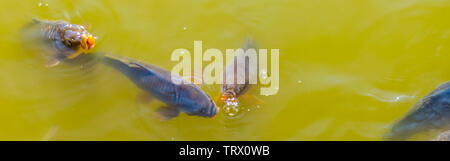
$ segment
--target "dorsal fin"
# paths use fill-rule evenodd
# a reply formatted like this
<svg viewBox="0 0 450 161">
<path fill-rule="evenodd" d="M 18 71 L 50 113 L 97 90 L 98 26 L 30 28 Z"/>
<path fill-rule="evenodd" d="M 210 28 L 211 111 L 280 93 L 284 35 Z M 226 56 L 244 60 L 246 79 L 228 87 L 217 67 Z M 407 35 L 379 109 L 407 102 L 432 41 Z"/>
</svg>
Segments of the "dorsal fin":
<svg viewBox="0 0 450 161">
<path fill-rule="evenodd" d="M 138 68 L 144 70 L 149 70 L 147 68 L 137 63 L 131 62 L 129 62 L 128 65 L 130 67 Z"/>
<path fill-rule="evenodd" d="M 32 18 L 32 23 L 39 24 L 42 22 L 43 21 L 41 21 L 36 18 Z"/>
<path fill-rule="evenodd" d="M 436 90 L 439 90 L 450 87 L 450 81 L 448 82 L 446 82 L 438 86 Z"/>
</svg>

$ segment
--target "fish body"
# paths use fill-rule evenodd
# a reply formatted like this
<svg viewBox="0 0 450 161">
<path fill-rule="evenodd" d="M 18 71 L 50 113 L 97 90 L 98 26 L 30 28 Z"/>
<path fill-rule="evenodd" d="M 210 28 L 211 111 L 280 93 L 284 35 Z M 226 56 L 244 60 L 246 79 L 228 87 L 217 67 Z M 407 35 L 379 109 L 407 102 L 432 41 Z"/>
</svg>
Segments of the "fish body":
<svg viewBox="0 0 450 161">
<path fill-rule="evenodd" d="M 43 53 L 46 58 L 54 64 L 48 64 L 48 66 L 54 66 L 67 59 L 72 59 L 83 53 L 87 53 L 88 50 L 92 49 L 95 45 L 95 37 L 90 34 L 83 26 L 69 23 L 64 21 L 45 21 L 41 20 L 33 19 L 33 22 L 27 26 L 24 31 L 24 35 L 23 39 L 26 39 L 26 45 L 33 46 L 33 48 L 38 49 Z"/>
<path fill-rule="evenodd" d="M 237 53 L 237 57 L 234 59 L 234 63 L 231 63 L 226 66 L 225 71 L 223 75 L 224 79 L 224 82 L 221 87 L 221 99 L 225 104 L 229 105 L 236 104 L 238 100 L 239 97 L 246 93 L 250 89 L 252 85 L 249 83 L 249 79 L 251 75 L 257 74 L 250 70 L 249 60 L 247 59 L 246 58 L 245 63 L 238 63 L 237 60 L 240 55 L 245 53 Z M 248 49 L 252 49 L 256 50 L 256 44 L 252 41 L 250 39 L 243 45 L 242 50 L 243 48 L 244 52 L 248 50 Z M 226 78 L 230 78 L 228 77 L 233 77 L 234 79 L 234 83 L 230 84 L 226 84 Z M 242 84 L 237 83 L 237 78 L 239 77 L 245 77 L 245 82 Z M 241 70 L 239 69 L 245 69 L 245 70 L 244 74 L 238 75 L 238 74 L 237 70 Z M 235 72 L 230 72 L 233 71 Z"/>
<path fill-rule="evenodd" d="M 206 117 L 212 117 L 216 115 L 218 108 L 211 98 L 197 86 L 193 84 L 177 84 L 171 81 L 171 77 L 177 77 L 174 79 L 182 79 L 181 77 L 175 76 L 171 76 L 171 73 L 158 67 L 133 60 L 128 58 L 105 55 L 102 61 L 107 65 L 119 71 L 127 77 L 139 88 L 143 90 L 152 96 L 168 105 L 157 110 L 167 119 L 169 119 L 177 116 L 179 111 L 186 113 L 185 114 Z"/>
<path fill-rule="evenodd" d="M 450 81 L 441 85 L 435 90 L 423 98 L 417 103 L 415 105 L 409 113 L 399 121 L 395 123 L 391 131 L 384 137 L 388 140 L 405 140 L 412 136 L 412 135 L 430 130 L 450 130 Z"/>
</svg>

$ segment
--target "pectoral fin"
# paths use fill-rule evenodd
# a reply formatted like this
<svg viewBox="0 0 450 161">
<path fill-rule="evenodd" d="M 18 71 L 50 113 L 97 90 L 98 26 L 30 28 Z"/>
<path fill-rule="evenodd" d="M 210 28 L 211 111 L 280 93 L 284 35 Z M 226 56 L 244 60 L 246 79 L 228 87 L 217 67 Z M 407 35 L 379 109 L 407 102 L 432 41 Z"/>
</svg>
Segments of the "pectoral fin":
<svg viewBox="0 0 450 161">
<path fill-rule="evenodd" d="M 86 22 L 85 22 L 81 25 L 87 30 L 91 30 L 92 26 L 90 23 Z"/>
<path fill-rule="evenodd" d="M 254 95 L 250 94 L 245 94 L 241 96 L 241 97 L 252 104 L 259 105 L 265 104 L 264 103 L 264 101 Z"/>
<path fill-rule="evenodd" d="M 440 134 L 438 137 L 433 140 L 436 141 L 450 141 L 450 130 L 448 131 L 446 131 Z"/>
<path fill-rule="evenodd" d="M 158 108 L 155 112 L 155 117 L 159 120 L 163 121 L 167 121 L 179 115 L 180 112 L 179 109 L 176 108 L 171 106 L 165 106 Z"/>
<path fill-rule="evenodd" d="M 77 52 L 72 54 L 68 56 L 67 55 L 67 59 L 73 59 L 80 55 L 81 54 L 83 53 L 81 52 Z"/>
<path fill-rule="evenodd" d="M 38 18 L 32 18 L 32 23 L 39 24 L 43 21 L 36 19 Z"/>
<path fill-rule="evenodd" d="M 147 92 L 143 91 L 141 91 L 137 94 L 136 98 L 136 102 L 140 104 L 146 104 L 152 101 L 153 99 L 154 101 L 154 97 Z"/>
<path fill-rule="evenodd" d="M 48 59 L 47 60 L 45 64 L 45 67 L 49 68 L 54 67 L 60 64 L 61 61 L 58 59 L 53 57 Z"/>
</svg>

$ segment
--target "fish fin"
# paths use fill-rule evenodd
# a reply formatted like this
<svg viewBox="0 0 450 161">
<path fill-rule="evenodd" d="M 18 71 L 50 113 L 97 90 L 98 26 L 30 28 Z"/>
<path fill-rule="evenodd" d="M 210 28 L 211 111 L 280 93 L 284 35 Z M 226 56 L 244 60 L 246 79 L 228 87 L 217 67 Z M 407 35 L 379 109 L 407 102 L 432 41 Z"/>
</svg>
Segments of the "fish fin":
<svg viewBox="0 0 450 161">
<path fill-rule="evenodd" d="M 86 30 L 90 30 L 92 27 L 92 25 L 90 24 L 91 23 L 85 22 L 80 26 L 83 26 Z"/>
<path fill-rule="evenodd" d="M 450 141 L 450 130 L 446 131 L 437 136 L 433 141 Z"/>
<path fill-rule="evenodd" d="M 242 47 L 244 50 L 253 49 L 257 50 L 258 49 L 258 45 L 254 39 L 253 37 L 249 36 L 247 36 L 247 40 L 246 41 L 242 46 Z"/>
<path fill-rule="evenodd" d="M 441 84 L 437 87 L 436 91 L 439 90 L 449 87 L 450 87 L 450 81 L 448 82 L 444 82 L 446 83 Z"/>
<path fill-rule="evenodd" d="M 136 98 L 136 102 L 140 104 L 146 104 L 152 101 L 153 99 L 154 101 L 154 97 L 150 94 L 149 93 L 144 91 L 141 91 L 137 94 Z"/>
<path fill-rule="evenodd" d="M 245 94 L 241 96 L 243 97 L 242 98 L 248 101 L 252 104 L 260 105 L 264 104 L 264 101 L 252 94 Z"/>
<path fill-rule="evenodd" d="M 195 84 L 195 82 L 195 80 L 197 80 L 201 82 L 202 82 L 202 80 L 200 76 L 199 76 L 193 75 L 195 76 L 182 76 L 183 79 L 188 82 L 192 84 Z M 203 82 L 202 84 L 197 84 L 195 85 L 201 86 L 199 87 L 203 86 Z"/>
<path fill-rule="evenodd" d="M 42 23 L 42 21 L 36 18 L 32 18 L 32 23 L 38 24 Z"/>
<path fill-rule="evenodd" d="M 77 52 L 72 54 L 68 56 L 67 55 L 67 59 L 73 59 L 80 55 L 81 54 L 83 53 L 81 52 Z"/>
<path fill-rule="evenodd" d="M 134 68 L 138 68 L 142 70 L 149 70 L 147 68 L 137 63 L 131 62 L 127 63 L 128 66 Z"/>
<path fill-rule="evenodd" d="M 60 64 L 61 60 L 60 60 L 56 58 L 51 58 L 47 59 L 47 60 L 45 64 L 45 67 L 49 68 L 54 67 Z"/>
<path fill-rule="evenodd" d="M 176 107 L 170 106 L 162 106 L 157 109 L 154 114 L 156 118 L 157 119 L 161 121 L 167 121 L 179 115 L 180 111 Z"/>
</svg>

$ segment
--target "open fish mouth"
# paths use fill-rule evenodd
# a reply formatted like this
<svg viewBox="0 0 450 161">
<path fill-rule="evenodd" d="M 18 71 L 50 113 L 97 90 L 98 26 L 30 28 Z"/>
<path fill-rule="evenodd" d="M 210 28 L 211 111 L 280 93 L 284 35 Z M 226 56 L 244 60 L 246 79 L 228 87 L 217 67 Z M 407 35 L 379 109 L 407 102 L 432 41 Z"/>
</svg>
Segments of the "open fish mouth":
<svg viewBox="0 0 450 161">
<path fill-rule="evenodd" d="M 96 38 L 89 34 L 83 34 L 82 36 L 82 40 L 81 45 L 82 49 L 86 52 L 91 49 L 95 47 L 95 40 Z"/>
</svg>

